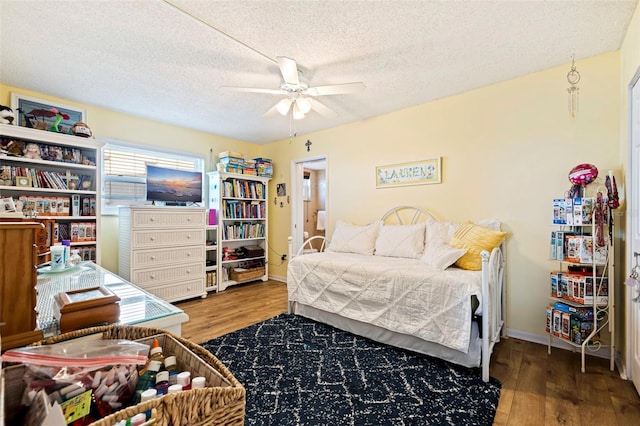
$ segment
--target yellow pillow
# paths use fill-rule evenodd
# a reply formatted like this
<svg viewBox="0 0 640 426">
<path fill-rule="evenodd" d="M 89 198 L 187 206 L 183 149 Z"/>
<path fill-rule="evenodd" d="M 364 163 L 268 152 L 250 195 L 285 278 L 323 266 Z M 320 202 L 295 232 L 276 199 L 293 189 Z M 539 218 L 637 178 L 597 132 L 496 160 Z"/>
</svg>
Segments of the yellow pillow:
<svg viewBox="0 0 640 426">
<path fill-rule="evenodd" d="M 482 270 L 482 260 L 480 254 L 483 250 L 491 251 L 501 243 L 506 235 L 506 232 L 495 231 L 475 224 L 463 224 L 454 234 L 449 244 L 454 247 L 468 250 L 465 254 L 454 263 L 459 267 L 468 270 Z"/>
</svg>

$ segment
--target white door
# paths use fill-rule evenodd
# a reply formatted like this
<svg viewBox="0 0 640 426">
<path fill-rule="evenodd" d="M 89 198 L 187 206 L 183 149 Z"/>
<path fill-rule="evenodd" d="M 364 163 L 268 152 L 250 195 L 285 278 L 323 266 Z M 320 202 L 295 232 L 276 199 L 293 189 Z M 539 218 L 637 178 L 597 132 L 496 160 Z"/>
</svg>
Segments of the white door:
<svg viewBox="0 0 640 426">
<path fill-rule="evenodd" d="M 322 155 L 320 156 L 308 157 L 292 160 L 291 167 L 291 224 L 292 250 L 292 255 L 296 253 L 304 241 L 303 235 L 304 231 L 304 203 L 303 190 L 304 170 L 305 166 L 317 170 L 322 167 L 325 171 L 328 182 L 327 156 Z M 325 185 L 325 201 L 328 203 L 328 185 Z"/>
<path fill-rule="evenodd" d="M 630 91 L 630 104 L 631 108 L 630 127 L 630 177 L 628 181 L 630 198 L 630 209 L 627 220 L 630 222 L 631 248 L 627 261 L 629 266 L 627 273 L 636 265 L 640 268 L 640 91 L 639 72 L 636 76 Z M 624 286 L 627 291 L 628 333 L 630 375 L 639 394 L 640 392 L 640 301 L 638 297 L 640 290 L 640 283 L 636 287 Z"/>
</svg>

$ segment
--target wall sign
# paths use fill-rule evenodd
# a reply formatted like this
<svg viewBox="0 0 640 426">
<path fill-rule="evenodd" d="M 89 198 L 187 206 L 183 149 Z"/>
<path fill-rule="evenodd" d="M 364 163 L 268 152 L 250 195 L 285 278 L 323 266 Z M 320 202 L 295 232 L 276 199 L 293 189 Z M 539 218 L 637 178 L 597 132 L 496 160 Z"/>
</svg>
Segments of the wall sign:
<svg viewBox="0 0 640 426">
<path fill-rule="evenodd" d="M 431 159 L 376 167 L 376 188 L 382 188 L 400 186 L 413 185 L 432 184 L 441 183 L 441 157 Z"/>
</svg>

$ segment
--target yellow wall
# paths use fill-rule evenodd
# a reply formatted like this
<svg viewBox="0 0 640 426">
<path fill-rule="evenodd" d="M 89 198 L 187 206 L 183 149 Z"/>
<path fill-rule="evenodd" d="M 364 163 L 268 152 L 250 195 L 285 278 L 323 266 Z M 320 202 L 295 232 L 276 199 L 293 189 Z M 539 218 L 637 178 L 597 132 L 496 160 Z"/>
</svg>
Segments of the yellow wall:
<svg viewBox="0 0 640 426">
<path fill-rule="evenodd" d="M 85 105 L 70 101 L 66 99 L 61 99 L 22 89 L 0 84 L 0 105 L 11 105 L 11 91 L 40 98 L 59 102 L 68 105 L 84 107 L 87 111 L 88 123 L 96 137 L 149 145 L 183 151 L 203 156 L 206 160 L 206 171 L 212 170 L 209 161 L 211 149 L 217 158 L 218 151 L 231 150 L 242 152 L 251 157 L 258 155 L 258 146 L 253 144 L 224 137 L 157 122 L 90 105 Z M 101 233 L 99 237 L 101 242 L 101 265 L 114 272 L 118 273 L 118 216 L 103 216 L 101 222 Z"/>
<path fill-rule="evenodd" d="M 208 157 L 210 148 L 215 152 L 228 149 L 244 152 L 248 156 L 271 157 L 274 161 L 275 173 L 270 185 L 270 193 L 275 194 L 276 183 L 290 183 L 290 160 L 323 154 L 328 156 L 327 185 L 328 236 L 338 218 L 361 224 L 376 219 L 393 205 L 414 204 L 431 210 L 439 219 L 459 221 L 496 217 L 502 220 L 504 229 L 509 232 L 507 256 L 508 302 L 508 328 L 536 336 L 544 336 L 545 312 L 549 290 L 549 271 L 558 265 L 548 260 L 548 239 L 551 228 L 551 200 L 563 194 L 571 187 L 566 175 L 573 166 L 584 162 L 595 163 L 601 171 L 620 168 L 620 54 L 615 52 L 576 62 L 582 77 L 580 84 L 580 113 L 572 119 L 567 112 L 566 74 L 570 64 L 382 116 L 268 145 L 260 146 L 133 117 L 96 107 L 86 106 L 93 133 L 102 137 L 190 150 Z M 443 184 L 375 189 L 375 166 L 439 156 L 443 158 Z M 285 253 L 290 229 L 290 206 L 271 208 L 269 223 L 270 246 L 276 253 Z M 103 218 L 102 264 L 117 272 L 117 218 Z M 10 91 L 15 90 L 43 98 L 47 96 L 0 85 L 0 103 L 9 105 Z M 286 277 L 286 264 L 273 263 L 269 274 Z M 308 138 L 314 143 L 308 153 L 304 143 Z"/>
<path fill-rule="evenodd" d="M 577 62 L 577 68 L 583 77 L 580 83 L 580 113 L 572 119 L 567 110 L 567 74 L 570 64 L 360 122 L 299 137 L 292 144 L 287 140 L 263 146 L 263 155 L 275 159 L 276 174 L 271 184 L 289 181 L 290 161 L 294 159 L 323 154 L 328 155 L 327 186 L 328 233 L 330 237 L 337 218 L 362 224 L 376 219 L 392 206 L 409 203 L 429 209 L 441 220 L 461 221 L 495 217 L 503 221 L 503 227 L 507 232 L 508 328 L 544 337 L 545 307 L 549 301 L 549 272 L 558 265 L 548 259 L 552 199 L 563 195 L 571 187 L 566 174 L 579 163 L 593 163 L 602 171 L 620 169 L 619 118 L 619 53 L 613 52 Z M 443 184 L 375 189 L 375 166 L 430 158 L 439 156 L 443 159 Z M 290 220 L 289 209 L 273 208 L 270 215 L 270 245 L 278 252 L 285 252 Z M 285 265 L 270 268 L 272 275 L 286 276 Z M 308 154 L 304 143 L 309 138 L 313 143 Z"/>
</svg>

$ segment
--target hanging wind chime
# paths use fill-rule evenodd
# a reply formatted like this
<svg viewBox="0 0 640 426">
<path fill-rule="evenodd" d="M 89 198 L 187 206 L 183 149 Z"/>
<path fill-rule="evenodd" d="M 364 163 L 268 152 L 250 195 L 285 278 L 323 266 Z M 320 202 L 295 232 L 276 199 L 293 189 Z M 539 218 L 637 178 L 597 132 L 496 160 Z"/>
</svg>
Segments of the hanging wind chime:
<svg viewBox="0 0 640 426">
<path fill-rule="evenodd" d="M 567 89 L 568 95 L 568 109 L 571 116 L 575 118 L 576 114 L 579 109 L 579 87 L 576 86 L 580 80 L 580 73 L 576 70 L 575 63 L 575 53 L 572 57 L 572 65 L 570 70 L 567 75 L 567 79 L 570 85 Z"/>
</svg>

